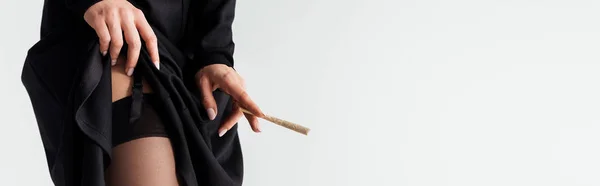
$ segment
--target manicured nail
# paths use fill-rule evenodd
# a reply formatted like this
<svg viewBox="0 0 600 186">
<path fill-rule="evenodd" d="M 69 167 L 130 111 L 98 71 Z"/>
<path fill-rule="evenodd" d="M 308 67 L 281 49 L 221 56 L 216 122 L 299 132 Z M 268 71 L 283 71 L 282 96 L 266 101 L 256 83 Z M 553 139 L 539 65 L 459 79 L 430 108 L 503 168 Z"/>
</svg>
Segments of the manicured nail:
<svg viewBox="0 0 600 186">
<path fill-rule="evenodd" d="M 117 60 L 116 59 L 112 59 L 111 62 L 111 66 L 117 65 L 116 64 Z"/>
<path fill-rule="evenodd" d="M 154 62 L 154 63 L 158 70 L 159 68 L 160 70 L 160 63 L 157 61 Z"/>
<path fill-rule="evenodd" d="M 210 120 L 214 120 L 216 118 L 216 114 L 214 109 L 210 108 L 208 110 L 207 108 L 207 113 Z"/>
<path fill-rule="evenodd" d="M 106 56 L 107 52 L 108 51 L 102 51 L 101 54 L 102 52 L 102 56 Z"/>
<path fill-rule="evenodd" d="M 255 121 L 257 125 L 256 127 L 256 131 L 254 132 L 259 133 L 263 131 L 261 130 L 259 121 Z"/>
<path fill-rule="evenodd" d="M 219 137 L 221 137 L 229 130 L 224 129 L 223 130 L 219 132 Z"/>
<path fill-rule="evenodd" d="M 134 69 L 135 68 L 129 68 L 127 71 L 127 75 L 130 76 L 132 76 Z"/>
</svg>

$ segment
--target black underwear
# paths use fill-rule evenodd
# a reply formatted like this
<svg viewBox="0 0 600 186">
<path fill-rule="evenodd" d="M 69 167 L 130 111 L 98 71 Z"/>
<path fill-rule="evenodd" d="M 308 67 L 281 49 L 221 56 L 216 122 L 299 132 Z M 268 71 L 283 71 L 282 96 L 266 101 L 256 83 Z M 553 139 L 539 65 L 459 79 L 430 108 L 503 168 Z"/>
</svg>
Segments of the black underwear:
<svg viewBox="0 0 600 186">
<path fill-rule="evenodd" d="M 155 109 L 156 101 L 157 101 L 153 94 L 142 94 L 141 79 L 140 73 L 136 75 L 134 75 L 134 83 L 132 96 L 125 97 L 112 103 L 112 143 L 113 147 L 126 142 L 145 137 L 169 137 L 163 121 Z"/>
</svg>

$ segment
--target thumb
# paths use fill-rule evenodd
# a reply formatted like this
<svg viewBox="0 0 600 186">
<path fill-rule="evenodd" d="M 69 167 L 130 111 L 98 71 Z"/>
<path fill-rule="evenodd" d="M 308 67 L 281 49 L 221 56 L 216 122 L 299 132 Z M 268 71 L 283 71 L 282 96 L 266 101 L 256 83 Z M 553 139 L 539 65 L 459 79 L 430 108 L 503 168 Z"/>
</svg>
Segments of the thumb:
<svg viewBox="0 0 600 186">
<path fill-rule="evenodd" d="M 212 84 L 206 76 L 201 76 L 198 82 L 200 88 L 202 103 L 204 107 L 206 110 L 208 117 L 210 120 L 214 120 L 216 117 L 218 108 L 217 110 L 216 102 L 213 96 L 213 88 Z"/>
</svg>

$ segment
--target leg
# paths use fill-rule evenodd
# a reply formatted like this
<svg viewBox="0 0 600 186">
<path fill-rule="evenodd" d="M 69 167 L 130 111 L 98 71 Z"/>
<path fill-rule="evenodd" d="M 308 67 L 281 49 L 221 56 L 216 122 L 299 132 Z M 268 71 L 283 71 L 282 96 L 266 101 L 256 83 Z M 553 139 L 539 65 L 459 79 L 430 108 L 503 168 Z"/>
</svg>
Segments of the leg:
<svg viewBox="0 0 600 186">
<path fill-rule="evenodd" d="M 164 137 L 144 137 L 120 144 L 113 148 L 113 159 L 106 172 L 106 182 L 108 186 L 178 186 L 178 182 L 176 177 L 174 157 L 171 144 L 169 139 Z M 131 89 L 132 79 L 125 74 L 124 65 L 124 59 L 120 58 L 115 66 L 111 69 L 112 77 L 112 98 L 113 102 L 131 95 Z M 146 85 L 143 92 L 148 93 L 152 91 Z"/>
<path fill-rule="evenodd" d="M 175 172 L 175 164 L 170 142 L 168 138 L 160 137 L 146 137 L 124 143 L 113 148 L 113 160 L 107 171 L 107 182 L 108 186 L 179 186 Z"/>
</svg>

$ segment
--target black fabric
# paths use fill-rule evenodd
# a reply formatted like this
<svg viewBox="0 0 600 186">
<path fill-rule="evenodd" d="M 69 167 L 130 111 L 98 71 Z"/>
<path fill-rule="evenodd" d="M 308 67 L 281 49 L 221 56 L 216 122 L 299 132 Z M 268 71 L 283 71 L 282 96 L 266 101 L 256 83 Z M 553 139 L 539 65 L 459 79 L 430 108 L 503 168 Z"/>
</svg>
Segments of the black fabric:
<svg viewBox="0 0 600 186">
<path fill-rule="evenodd" d="M 232 66 L 233 44 L 230 33 L 235 0 L 205 0 L 201 1 L 181 0 L 140 0 L 131 2 L 144 11 L 158 38 L 161 70 L 154 67 L 145 48 L 141 52 L 139 61 L 134 72 L 142 75 L 152 89 L 157 100 L 154 109 L 163 116 L 166 126 L 170 128 L 177 173 L 181 179 L 180 185 L 190 186 L 211 185 L 227 186 L 241 185 L 243 172 L 242 154 L 236 127 L 229 131 L 222 137 L 218 137 L 217 130 L 223 119 L 230 114 L 232 101 L 228 95 L 218 90 L 213 93 L 218 105 L 217 119 L 209 121 L 199 99 L 201 95 L 193 79 L 194 74 L 203 67 L 210 64 L 224 64 Z M 67 1 L 63 0 L 45 0 L 41 31 L 41 39 L 28 52 L 22 72 L 22 81 L 30 97 L 46 154 L 51 177 L 55 185 L 66 186 L 104 186 L 104 171 L 110 163 L 113 138 L 110 63 L 109 56 L 101 56 L 96 34 L 83 20 L 83 12 L 93 4 L 94 0 Z M 159 19 L 164 15 L 171 15 L 164 19 Z"/>
<path fill-rule="evenodd" d="M 112 103 L 112 123 L 113 127 L 112 135 L 113 147 L 137 139 L 145 137 L 169 137 L 165 123 L 158 112 L 153 108 L 154 96 L 151 94 L 144 94 L 143 99 L 142 106 L 139 117 L 136 121 L 132 122 L 130 121 L 133 98 L 130 96 L 120 99 Z"/>
</svg>

